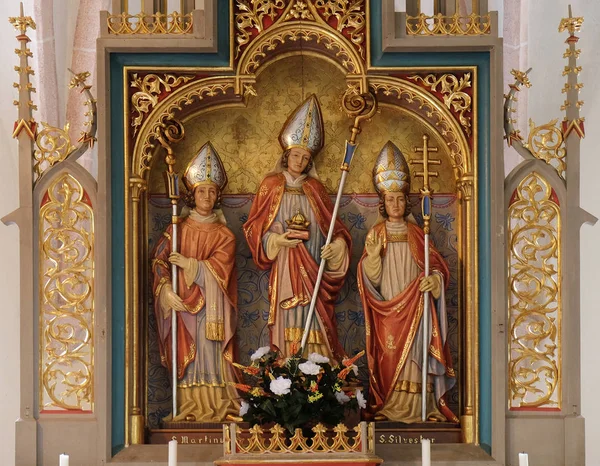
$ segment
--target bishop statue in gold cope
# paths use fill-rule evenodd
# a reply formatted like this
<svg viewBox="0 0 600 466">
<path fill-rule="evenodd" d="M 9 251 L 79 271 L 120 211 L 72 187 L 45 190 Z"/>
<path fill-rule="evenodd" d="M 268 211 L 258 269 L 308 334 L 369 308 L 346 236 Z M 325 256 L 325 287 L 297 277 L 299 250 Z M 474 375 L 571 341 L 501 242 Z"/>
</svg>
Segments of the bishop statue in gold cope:
<svg viewBox="0 0 600 466">
<path fill-rule="evenodd" d="M 268 322 L 271 345 L 286 355 L 290 354 L 292 343 L 301 341 L 321 258 L 326 259 L 326 267 L 316 302 L 316 317 L 313 321 L 307 344 L 309 352 L 317 352 L 339 361 L 346 355 L 338 339 L 334 304 L 346 277 L 350 261 L 351 239 L 349 232 L 338 218 L 335 223 L 332 242 L 324 247 L 332 217 L 333 205 L 325 188 L 318 178 L 314 162 L 324 143 L 324 130 L 320 107 L 316 96 L 311 95 L 289 117 L 279 137 L 283 152 L 274 169 L 262 181 L 247 220 L 243 227 L 254 261 L 261 270 L 270 269 L 269 303 L 270 309 Z"/>
<path fill-rule="evenodd" d="M 445 298 L 444 294 L 449 278 L 449 270 L 441 255 L 431 246 L 430 251 L 430 276 L 424 279 L 424 233 L 407 209 L 408 197 L 410 190 L 410 175 L 407 163 L 402 152 L 389 140 L 379 154 L 373 172 L 374 185 L 380 197 L 380 211 L 382 219 L 368 233 L 363 255 L 359 262 L 357 277 L 366 320 L 366 350 L 371 377 L 367 413 L 371 418 L 410 423 L 421 422 L 422 384 L 422 338 L 430 340 L 427 373 L 427 420 L 459 422 L 446 404 L 444 396 L 455 384 L 455 375 L 449 350 Z M 423 336 L 422 323 L 425 290 L 431 298 L 429 333 Z"/>
<path fill-rule="evenodd" d="M 178 225 L 178 252 L 171 252 L 172 226 L 168 227 L 154 249 L 152 262 L 154 306 L 158 328 L 159 345 L 162 363 L 171 369 L 171 311 L 177 312 L 177 415 L 173 421 L 220 422 L 230 414 L 238 414 L 237 395 L 228 382 L 234 381 L 235 332 L 236 328 L 237 285 L 234 266 L 235 246 L 234 234 L 227 227 L 222 211 L 218 207 L 219 198 L 227 182 L 227 177 L 221 161 L 213 146 L 208 142 L 200 150 L 185 170 L 183 181 L 190 194 L 190 212 Z M 170 262 L 178 267 L 177 291 L 172 288 Z"/>
</svg>

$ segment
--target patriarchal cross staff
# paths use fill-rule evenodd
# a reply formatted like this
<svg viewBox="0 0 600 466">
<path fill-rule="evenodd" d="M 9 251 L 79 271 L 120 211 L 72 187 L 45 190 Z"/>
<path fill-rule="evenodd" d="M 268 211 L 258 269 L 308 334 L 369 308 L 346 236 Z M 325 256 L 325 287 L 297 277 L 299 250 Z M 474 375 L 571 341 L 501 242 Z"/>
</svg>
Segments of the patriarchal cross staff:
<svg viewBox="0 0 600 466">
<path fill-rule="evenodd" d="M 424 279 L 429 276 L 429 269 L 430 255 L 429 250 L 431 207 L 431 200 L 432 190 L 429 184 L 429 178 L 439 176 L 438 171 L 429 171 L 429 165 L 441 165 L 440 159 L 429 159 L 429 152 L 436 152 L 439 150 L 428 145 L 429 137 L 423 134 L 423 146 L 414 148 L 415 152 L 424 154 L 422 160 L 415 159 L 410 161 L 411 164 L 423 164 L 423 170 L 414 174 L 415 177 L 423 177 L 423 187 L 421 190 L 421 203 L 423 220 L 424 242 Z M 423 333 L 422 346 L 422 401 L 421 408 L 422 412 L 421 417 L 422 421 L 426 422 L 427 412 L 426 404 L 429 349 L 430 341 L 430 315 L 431 311 L 429 291 L 424 291 L 423 296 L 424 304 L 422 322 Z"/>
<path fill-rule="evenodd" d="M 331 243 L 338 211 L 346 179 L 348 175 L 351 162 L 357 147 L 356 139 L 360 131 L 360 125 L 363 120 L 371 118 L 375 113 L 377 109 L 377 103 L 375 98 L 372 94 L 352 95 L 345 94 L 342 100 L 342 105 L 344 109 L 349 116 L 354 117 L 354 122 L 351 128 L 351 134 L 350 141 L 346 141 L 345 152 L 344 159 L 340 168 L 342 172 L 326 241 L 324 247 Z M 316 304 L 321 283 L 325 269 L 327 260 L 321 258 L 319 269 L 311 300 L 308 314 L 305 323 L 301 344 L 301 353 L 303 353 L 306 346 L 311 327 L 313 322 Z"/>
</svg>

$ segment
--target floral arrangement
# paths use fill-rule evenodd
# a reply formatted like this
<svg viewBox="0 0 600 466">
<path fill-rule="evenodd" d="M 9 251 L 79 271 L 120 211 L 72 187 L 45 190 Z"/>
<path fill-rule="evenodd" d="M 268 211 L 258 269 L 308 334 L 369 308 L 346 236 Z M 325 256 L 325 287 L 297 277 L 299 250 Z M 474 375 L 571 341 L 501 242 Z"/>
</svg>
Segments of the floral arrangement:
<svg viewBox="0 0 600 466">
<path fill-rule="evenodd" d="M 307 359 L 301 357 L 299 352 L 288 358 L 283 358 L 277 351 L 273 351 L 267 346 L 258 349 L 251 357 L 252 362 L 249 366 L 235 365 L 243 372 L 257 380 L 254 385 L 235 384 L 243 400 L 241 405 L 240 414 L 244 421 L 254 424 L 278 423 L 293 434 L 296 428 L 306 427 L 318 423 L 336 425 L 344 420 L 347 411 L 366 407 L 366 403 L 358 381 L 358 369 L 354 362 L 364 354 L 364 350 L 352 358 L 344 359 L 341 364 L 332 366 L 328 357 L 312 352 Z"/>
</svg>

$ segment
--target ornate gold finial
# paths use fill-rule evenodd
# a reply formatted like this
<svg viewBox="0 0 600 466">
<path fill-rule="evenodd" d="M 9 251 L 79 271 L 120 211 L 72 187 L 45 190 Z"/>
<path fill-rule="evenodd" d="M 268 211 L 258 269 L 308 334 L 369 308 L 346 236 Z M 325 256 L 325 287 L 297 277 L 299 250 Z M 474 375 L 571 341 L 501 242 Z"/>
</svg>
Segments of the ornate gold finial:
<svg viewBox="0 0 600 466">
<path fill-rule="evenodd" d="M 21 1 L 20 6 L 20 16 L 16 17 L 9 17 L 9 21 L 15 28 L 21 32 L 21 35 L 26 37 L 27 28 L 36 29 L 36 24 L 30 16 L 24 16 L 23 5 Z"/>
<path fill-rule="evenodd" d="M 568 6 L 569 13 L 569 17 L 561 19 L 558 30 L 560 32 L 564 32 L 566 29 L 572 37 L 574 33 L 580 31 L 584 18 L 582 17 L 573 17 L 572 14 L 571 5 Z"/>
<path fill-rule="evenodd" d="M 511 73 L 515 78 L 518 83 L 527 87 L 528 88 L 530 88 L 532 84 L 531 83 L 528 77 L 528 74 L 531 70 L 531 68 L 524 72 L 514 69 L 511 70 Z"/>
</svg>

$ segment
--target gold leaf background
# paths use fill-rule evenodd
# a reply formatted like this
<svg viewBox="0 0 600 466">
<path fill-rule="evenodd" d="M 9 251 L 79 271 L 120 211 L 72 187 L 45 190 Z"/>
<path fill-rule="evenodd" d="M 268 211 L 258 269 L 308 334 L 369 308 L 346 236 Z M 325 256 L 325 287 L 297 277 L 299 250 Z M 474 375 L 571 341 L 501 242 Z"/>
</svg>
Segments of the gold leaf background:
<svg viewBox="0 0 600 466">
<path fill-rule="evenodd" d="M 256 192 L 261 180 L 274 166 L 282 152 L 278 136 L 287 118 L 311 92 L 317 95 L 322 108 L 326 135 L 325 146 L 315 159 L 315 165 L 320 178 L 331 193 L 336 193 L 340 175 L 340 166 L 343 158 L 345 142 L 350 136 L 351 121 L 341 109 L 341 98 L 346 88 L 345 74 L 334 64 L 322 58 L 306 55 L 282 58 L 263 69 L 256 82 L 257 97 L 250 97 L 246 108 L 222 108 L 195 115 L 185 121 L 185 139 L 174 147 L 177 158 L 176 169 L 182 173 L 191 159 L 209 139 L 222 158 L 229 180 L 225 194 L 244 194 Z M 351 167 L 344 192 L 348 194 L 374 192 L 371 173 L 377 154 L 389 139 L 400 148 L 407 160 L 422 157 L 414 153 L 414 147 L 423 145 L 422 136 L 426 133 L 430 138 L 430 145 L 440 149 L 431 157 L 441 159 L 443 164 L 432 168 L 441 174 L 430 182 L 436 193 L 455 193 L 454 175 L 447 147 L 436 130 L 417 116 L 397 107 L 382 106 L 372 120 L 362 124 L 362 131 L 358 138 L 359 146 Z M 156 194 L 166 192 L 162 175 L 166 168 L 162 154 L 157 154 L 150 176 L 149 184 L 150 192 Z M 411 192 L 419 192 L 423 180 L 413 178 Z M 420 167 L 411 165 L 411 174 Z"/>
</svg>

